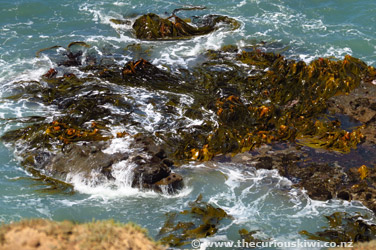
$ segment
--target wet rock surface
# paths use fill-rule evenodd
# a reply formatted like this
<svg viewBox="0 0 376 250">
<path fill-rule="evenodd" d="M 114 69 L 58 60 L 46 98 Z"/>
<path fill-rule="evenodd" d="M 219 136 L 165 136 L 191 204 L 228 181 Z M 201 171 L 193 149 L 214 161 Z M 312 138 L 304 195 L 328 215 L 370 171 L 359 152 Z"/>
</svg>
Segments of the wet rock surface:
<svg viewBox="0 0 376 250">
<path fill-rule="evenodd" d="M 314 154 L 309 150 L 291 145 L 281 145 L 273 148 L 270 146 L 266 146 L 257 150 L 252 153 L 245 153 L 238 155 L 231 159 L 232 162 L 246 164 L 244 165 L 258 169 L 278 170 L 279 174 L 289 179 L 293 183 L 293 187 L 304 189 L 311 199 L 324 201 L 336 198 L 349 201 L 356 200 L 361 202 L 372 211 L 376 212 L 376 195 L 375 191 L 376 179 L 375 162 L 367 167 L 359 161 L 357 167 L 347 165 L 345 160 L 340 154 L 335 158 L 325 160 L 325 152 L 321 153 L 315 152 Z M 312 162 L 312 155 L 314 157 Z M 219 158 L 217 160 L 224 160 Z"/>
<path fill-rule="evenodd" d="M 304 161 L 306 152 L 299 150 L 292 151 L 272 149 L 273 153 L 250 157 L 256 162 L 252 167 L 278 170 L 280 174 L 292 180 L 295 186 L 306 189 L 311 198 L 325 200 L 338 197 L 346 200 L 359 199 L 371 209 L 375 209 L 373 202 L 373 162 L 368 160 L 367 164 L 368 174 L 349 171 L 351 167 L 360 168 L 365 162 L 354 160 L 367 158 L 374 149 L 353 152 L 365 141 L 370 145 L 374 142 L 371 135 L 375 117 L 374 102 L 376 71 L 357 58 L 347 56 L 342 60 L 317 59 L 308 64 L 287 59 L 280 55 L 252 47 L 240 48 L 233 46 L 226 46 L 217 51 L 207 51 L 201 64 L 191 69 L 166 70 L 142 59 L 121 64 L 102 63 L 73 48 L 88 49 L 90 45 L 80 42 L 72 42 L 64 51 L 65 61 L 57 65 L 81 65 L 82 76 L 77 76 L 69 72 L 59 73 L 60 69 L 50 69 L 39 81 L 14 83 L 14 94 L 6 98 L 10 100 L 28 99 L 41 104 L 55 107 L 60 113 L 59 117 L 43 118 L 26 127 L 5 133 L 1 139 L 23 149 L 20 156 L 24 159 L 23 164 L 29 168 L 60 179 L 69 174 L 77 174 L 94 179 L 98 182 L 116 179 L 113 167 L 125 161 L 132 167 L 130 185 L 137 188 L 173 192 L 182 187 L 182 177 L 170 171 L 173 164 L 181 164 L 191 161 L 208 161 L 219 155 L 236 154 L 255 150 L 261 146 L 274 143 L 284 143 L 326 152 L 329 158 L 323 159 L 313 157 Z M 142 132 L 130 143 L 130 149 L 138 149 L 131 153 L 105 153 L 105 147 L 116 138 L 110 131 L 115 126 L 131 128 Z M 151 133 L 143 128 L 146 113 L 156 111 L 162 118 Z M 355 118 L 361 124 L 346 129 L 338 118 L 328 116 L 328 110 Z M 161 17 L 148 14 L 140 21 L 160 28 Z M 131 93 L 140 91 L 149 92 L 147 102 L 141 103 Z M 210 15 L 210 20 L 201 20 L 204 27 L 213 25 L 222 18 Z M 338 153 L 350 160 L 344 164 L 336 164 Z M 183 21 L 175 17 L 174 27 L 185 27 Z M 39 53 L 62 47 L 43 48 Z M 126 132 L 120 132 L 116 137 L 126 137 Z M 192 126 L 192 119 L 201 121 Z"/>
<path fill-rule="evenodd" d="M 98 177 L 101 173 L 105 178 L 113 179 L 110 168 L 113 164 L 129 158 L 129 154 L 107 154 L 102 151 L 106 146 L 104 143 L 85 143 L 82 145 L 77 145 L 73 144 L 69 145 L 64 149 L 64 153 L 59 153 L 48 162 L 44 169 L 49 174 L 62 178 L 66 177 L 69 174 L 74 175 L 78 174 L 83 176 L 84 178 L 91 179 L 91 174 L 96 173 Z"/>
<path fill-rule="evenodd" d="M 113 174 L 113 166 L 122 162 L 125 166 L 124 171 L 126 171 L 127 167 L 131 170 L 126 178 L 128 177 L 132 187 L 138 188 L 146 190 L 151 189 L 160 192 L 165 191 L 171 194 L 176 192 L 183 187 L 183 179 L 180 175 L 171 172 L 170 167 L 174 164 L 169 160 L 161 147 L 157 146 L 153 140 L 144 136 L 135 136 L 130 145 L 133 153 L 122 153 L 118 152 L 112 153 L 107 153 L 103 152 L 109 147 L 108 143 L 96 142 L 85 143 L 81 145 L 73 144 L 67 145 L 63 152 L 51 157 L 42 169 L 46 174 L 60 179 L 64 179 L 68 176 L 74 176 L 79 175 L 92 185 L 97 185 L 109 180 L 116 180 L 117 176 Z"/>
</svg>

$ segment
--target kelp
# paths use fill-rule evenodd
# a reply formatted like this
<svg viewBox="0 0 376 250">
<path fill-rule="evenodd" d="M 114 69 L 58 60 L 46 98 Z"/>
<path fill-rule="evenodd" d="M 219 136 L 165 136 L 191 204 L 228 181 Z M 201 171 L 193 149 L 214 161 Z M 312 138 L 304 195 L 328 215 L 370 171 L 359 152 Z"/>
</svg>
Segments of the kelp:
<svg viewBox="0 0 376 250">
<path fill-rule="evenodd" d="M 182 211 L 179 214 L 189 218 L 194 221 L 185 222 L 179 221 L 175 224 L 178 214 L 174 212 L 167 214 L 167 219 L 164 225 L 159 232 L 160 241 L 171 246 L 182 246 L 190 243 L 191 239 L 196 239 L 208 237 L 214 235 L 218 230 L 219 225 L 222 220 L 226 218 L 231 219 L 231 218 L 223 209 L 214 207 L 206 202 L 202 201 L 202 197 L 201 193 L 194 202 L 189 203 L 190 209 Z"/>
<path fill-rule="evenodd" d="M 308 239 L 321 241 L 334 242 L 339 245 L 343 242 L 363 242 L 372 240 L 376 239 L 376 225 L 370 223 L 365 221 L 360 215 L 351 216 L 344 212 L 336 212 L 331 215 L 324 217 L 327 219 L 328 225 L 324 231 L 314 233 L 310 233 L 304 230 L 299 233 L 308 237 Z"/>
<path fill-rule="evenodd" d="M 129 20 L 114 19 L 110 19 L 109 21 L 115 24 L 120 25 L 131 25 L 131 21 Z"/>
<path fill-rule="evenodd" d="M 54 194 L 56 193 L 70 195 L 74 194 L 74 189 L 73 185 L 49 176 L 44 175 L 41 171 L 31 167 L 26 168 L 33 176 L 34 177 L 29 177 L 30 180 L 35 181 L 34 186 L 40 187 L 37 190 L 37 191 L 44 194 Z"/>
<path fill-rule="evenodd" d="M 77 42 L 72 42 L 68 44 L 67 48 L 64 49 L 68 52 L 70 52 L 71 47 L 75 45 L 81 46 L 83 47 L 90 48 L 90 45 L 84 42 L 80 41 L 75 41 Z M 40 57 L 40 55 L 42 52 L 54 49 L 60 48 L 64 48 L 65 47 L 58 45 L 54 45 L 56 46 L 53 46 L 41 49 L 36 52 L 36 57 Z"/>
<path fill-rule="evenodd" d="M 201 77 L 194 82 L 210 93 L 220 93 L 224 96 L 219 98 L 215 101 L 215 111 L 217 115 L 219 126 L 206 135 L 206 139 L 192 145 L 192 148 L 186 147 L 191 153 L 188 157 L 197 160 L 208 160 L 214 155 L 226 153 L 235 153 L 252 149 L 264 143 L 285 140 L 298 142 L 302 145 L 326 149 L 346 153 L 363 141 L 364 137 L 360 131 L 362 127 L 356 128 L 352 131 L 341 130 L 341 123 L 337 120 L 333 122 L 325 119 L 326 101 L 332 96 L 348 93 L 359 86 L 360 82 L 370 76 L 374 70 L 359 60 L 347 55 L 344 60 L 333 61 L 326 59 L 320 58 L 307 65 L 303 62 L 297 62 L 285 59 L 279 55 L 254 50 L 250 52 L 242 52 L 234 55 L 234 59 L 249 65 L 250 73 L 247 74 L 230 60 L 228 52 L 208 51 L 209 60 L 195 73 Z"/>
<path fill-rule="evenodd" d="M 185 6 L 187 7 L 178 8 L 173 10 L 172 15 L 175 15 L 177 12 L 185 10 L 184 11 L 200 10 L 203 10 L 208 9 L 204 6 Z"/>
<path fill-rule="evenodd" d="M 51 138 L 57 138 L 65 144 L 68 144 L 73 142 L 82 141 L 101 141 L 109 139 L 109 137 L 105 137 L 100 135 L 100 131 L 97 127 L 97 123 L 92 122 L 91 129 L 84 129 L 64 123 L 57 121 L 53 121 L 47 128 L 44 133 Z"/>
<path fill-rule="evenodd" d="M 242 240 L 245 240 L 243 241 L 249 243 L 253 242 L 251 243 L 263 242 L 263 241 L 253 236 L 253 235 L 257 233 L 259 231 L 249 231 L 243 228 L 238 231 L 240 236 Z"/>
<path fill-rule="evenodd" d="M 366 165 L 362 165 L 358 170 L 358 172 L 360 175 L 361 180 L 363 180 L 368 177 L 369 173 L 368 173 L 369 171 Z"/>
<path fill-rule="evenodd" d="M 76 42 L 71 42 L 65 49 L 63 46 L 57 45 L 51 47 L 40 49 L 40 50 L 36 52 L 36 57 L 40 57 L 40 54 L 43 52 L 55 49 L 63 48 L 66 52 L 63 55 L 65 56 L 65 60 L 58 62 L 59 65 L 70 66 L 80 66 L 81 64 L 80 59 L 82 55 L 82 51 L 74 52 L 72 51 L 72 47 L 78 47 L 76 46 L 90 48 L 90 45 L 84 42 L 80 41 L 74 41 Z"/>
<path fill-rule="evenodd" d="M 317 59 L 308 64 L 287 59 L 280 55 L 255 48 L 241 49 L 235 46 L 226 46 L 221 50 L 216 51 L 210 50 L 204 54 L 205 62 L 190 70 L 178 69 L 174 73 L 161 69 L 144 59 L 130 60 L 121 67 L 115 64 L 99 64 L 89 65 L 79 68 L 88 74 L 83 78 L 67 72 L 58 77 L 58 69 L 52 68 L 42 76 L 41 82 L 15 83 L 16 95 L 7 97 L 10 101 L 25 98 L 48 105 L 55 105 L 61 113 L 61 119 L 53 119 L 64 125 L 58 130 L 54 130 L 56 126 L 43 122 L 5 134 L 2 138 L 7 141 L 22 140 L 30 149 L 37 148 L 53 149 L 52 145 L 74 143 L 84 140 L 105 140 L 112 138 L 106 133 L 113 125 L 138 124 L 131 117 L 134 108 L 113 85 L 137 87 L 159 92 L 169 96 L 184 94 L 193 98 L 193 104 L 178 103 L 171 97 L 159 108 L 168 115 L 178 115 L 177 107 L 183 108 L 184 117 L 202 120 L 202 124 L 189 127 L 179 126 L 174 131 L 164 130 L 154 133 L 165 145 L 166 152 L 177 161 L 185 161 L 189 160 L 206 161 L 219 154 L 234 154 L 250 150 L 267 143 L 286 141 L 296 142 L 301 145 L 347 153 L 363 141 L 362 126 L 348 130 L 342 128 L 340 121 L 327 119 L 326 112 L 328 99 L 336 95 L 347 94 L 359 86 L 362 81 L 372 81 L 376 76 L 375 69 L 348 55 L 342 60 Z M 90 126 L 91 122 L 96 122 L 103 126 L 96 135 Z M 68 50 L 74 46 L 83 47 L 90 46 L 81 42 L 74 42 L 68 45 Z M 113 113 L 109 106 L 121 110 L 122 114 Z M 158 18 L 152 14 L 143 18 Z M 49 142 L 54 137 L 54 143 Z"/>
<path fill-rule="evenodd" d="M 15 142 L 25 141 L 29 146 L 31 150 L 40 148 L 52 150 L 54 146 L 62 146 L 73 142 L 84 141 L 102 141 L 107 140 L 111 138 L 111 136 L 105 136 L 101 134 L 101 131 L 93 121 L 91 128 L 87 128 L 79 127 L 74 124 L 68 124 L 63 121 L 56 120 L 51 123 L 37 123 L 24 128 L 22 128 L 4 133 L 4 134 L 1 138 L 2 141 L 14 143 Z M 69 120 L 66 117 L 65 120 Z"/>
<path fill-rule="evenodd" d="M 43 171 L 43 166 L 48 158 L 52 156 L 48 153 L 38 152 L 38 149 L 34 149 L 34 151 L 27 154 L 23 154 L 24 159 L 21 161 L 21 165 L 32 175 L 25 177 L 19 177 L 12 180 L 17 181 L 25 180 L 35 182 L 30 186 L 35 186 L 39 188 L 35 191 L 45 194 L 54 194 L 56 193 L 70 195 L 74 194 L 74 189 L 73 185 L 52 177 L 47 175 Z"/>
<path fill-rule="evenodd" d="M 210 33 L 218 29 L 218 23 L 224 23 L 228 25 L 233 29 L 239 28 L 239 23 L 235 20 L 227 16 L 211 15 L 204 17 L 202 24 L 203 25 L 193 26 L 189 24 L 182 19 L 177 16 L 173 13 L 170 17 L 162 18 L 156 14 L 150 13 L 137 18 L 133 25 L 136 37 L 140 39 L 149 40 L 168 40 L 185 39 L 189 39 L 195 36 L 205 35 Z M 175 19 L 172 21 L 170 20 Z"/>
</svg>

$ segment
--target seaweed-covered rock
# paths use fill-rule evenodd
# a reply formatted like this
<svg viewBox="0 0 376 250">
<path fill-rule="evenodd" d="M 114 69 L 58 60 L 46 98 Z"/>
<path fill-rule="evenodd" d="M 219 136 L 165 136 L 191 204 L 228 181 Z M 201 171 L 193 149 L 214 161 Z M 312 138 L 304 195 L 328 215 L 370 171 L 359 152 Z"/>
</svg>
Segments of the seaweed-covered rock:
<svg viewBox="0 0 376 250">
<path fill-rule="evenodd" d="M 212 32 L 218 28 L 217 23 L 224 23 L 230 25 L 234 29 L 239 28 L 239 23 L 235 20 L 231 18 L 225 16 L 211 15 L 204 17 L 204 21 L 198 26 L 193 26 L 189 24 L 174 14 L 167 18 L 162 18 L 154 13 L 150 13 L 142 16 L 137 19 L 133 25 L 134 30 L 137 38 L 141 39 L 150 40 L 158 40 L 163 39 L 167 40 L 176 39 L 188 39 L 194 36 L 204 35 Z M 172 21 L 170 20 L 175 19 Z"/>
<path fill-rule="evenodd" d="M 365 136 L 365 142 L 369 144 L 376 144 L 376 98 L 375 100 L 376 92 L 376 85 L 370 82 L 363 82 L 360 86 L 351 92 L 347 95 L 334 96 L 328 100 L 328 104 L 329 112 L 337 114 L 344 114 L 362 123 L 364 125 L 361 129 L 362 134 Z"/>
<path fill-rule="evenodd" d="M 371 84 L 368 89 L 372 91 L 372 83 L 376 77 L 374 68 L 351 56 L 347 56 L 342 60 L 317 59 L 308 64 L 287 59 L 280 55 L 251 48 L 238 49 L 233 46 L 228 46 L 218 51 L 207 51 L 203 56 L 204 62 L 192 69 L 164 70 L 143 59 L 129 61 L 123 67 L 116 64 L 97 64 L 80 67 L 85 73 L 81 78 L 67 72 L 61 76 L 57 73 L 60 68 L 50 70 L 38 81 L 14 83 L 14 95 L 6 98 L 17 101 L 25 99 L 55 107 L 59 113 L 59 117 L 46 117 L 26 127 L 5 133 L 1 139 L 20 147 L 21 156 L 28 165 L 54 175 L 59 172 L 66 174 L 70 172 L 56 167 L 69 158 L 81 162 L 87 157 L 92 157 L 91 165 L 96 165 L 100 177 L 111 178 L 113 165 L 126 160 L 137 166 L 132 171 L 135 177 L 131 182 L 133 186 L 166 190 L 165 186 L 176 187 L 181 186 L 181 177 L 170 172 L 171 162 L 168 157 L 179 163 L 190 160 L 207 161 L 218 155 L 235 154 L 248 151 L 273 142 L 288 142 L 320 149 L 350 154 L 364 139 L 364 128 L 371 127 L 375 118 L 372 112 L 374 108 L 373 92 L 364 93 L 363 83 Z M 320 163 L 301 166 L 294 156 L 285 153 L 270 159 L 265 154 L 256 167 L 277 168 L 281 174 L 294 181 L 297 186 L 304 187 L 312 198 L 325 200 L 338 196 L 348 200 L 358 196 L 364 202 L 370 195 L 361 196 L 359 192 L 344 190 L 372 176 L 352 182 L 346 178 L 347 170 Z M 159 111 L 166 120 L 158 122 L 158 130 L 147 139 L 134 138 L 134 147 L 140 149 L 137 154 L 117 156 L 83 149 L 83 143 L 101 142 L 106 144 L 114 139 L 110 129 L 115 126 L 126 127 L 141 131 L 146 107 Z M 229 20 L 211 16 L 196 21 L 197 26 L 193 29 L 176 16 L 166 19 L 150 14 L 142 17 L 135 24 L 143 35 L 152 39 L 154 32 L 177 35 L 181 27 L 181 36 L 215 25 L 218 21 Z M 362 126 L 343 128 L 341 121 L 327 116 L 327 107 L 334 107 L 333 100 L 345 99 L 353 94 L 358 97 L 353 100 L 341 101 L 347 105 L 341 112 L 358 118 Z M 137 100 L 131 93 L 137 88 L 153 92 L 144 103 Z M 73 46 L 88 47 L 84 42 L 74 42 L 65 50 L 73 53 Z M 155 138 L 159 141 L 166 155 L 154 143 Z M 188 102 L 178 100 L 182 95 L 192 100 Z M 72 152 L 82 150 L 81 156 L 73 156 Z M 75 170 L 88 172 L 83 165 Z M 367 108 L 365 115 L 361 117 L 363 108 Z M 53 168 L 49 161 L 57 163 Z M 372 196 L 371 185 L 368 189 Z M 356 185 L 352 190 L 358 190 Z M 373 207 L 369 201 L 367 205 Z"/>
</svg>

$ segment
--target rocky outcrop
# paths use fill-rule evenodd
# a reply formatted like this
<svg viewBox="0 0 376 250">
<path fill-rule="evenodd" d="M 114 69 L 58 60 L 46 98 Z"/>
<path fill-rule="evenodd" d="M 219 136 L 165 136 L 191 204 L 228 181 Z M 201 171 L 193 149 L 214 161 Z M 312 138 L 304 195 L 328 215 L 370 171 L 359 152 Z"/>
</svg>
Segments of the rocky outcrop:
<svg viewBox="0 0 376 250">
<path fill-rule="evenodd" d="M 199 23 L 197 27 L 189 24 L 185 21 L 174 14 L 167 18 L 163 18 L 153 13 L 148 13 L 136 19 L 135 23 L 133 24 L 133 28 L 135 32 L 137 38 L 141 39 L 150 40 L 158 40 L 165 39 L 163 40 L 180 39 L 188 39 L 194 36 L 204 35 L 212 32 L 217 29 L 219 23 L 224 23 L 231 26 L 234 29 L 236 29 L 241 25 L 235 20 L 226 16 L 212 15 L 207 16 Z M 115 20 L 115 22 L 121 22 L 121 20 Z"/>
<path fill-rule="evenodd" d="M 117 180 L 118 176 L 114 174 L 113 166 L 116 164 L 123 164 L 123 171 L 128 173 L 125 180 L 131 186 L 135 188 L 146 189 L 151 189 L 160 192 L 174 193 L 183 187 L 183 178 L 178 174 L 170 172 L 174 162 L 168 159 L 163 149 L 155 144 L 153 140 L 143 135 L 139 135 L 129 139 L 130 143 L 127 153 L 117 152 L 107 152 L 106 150 L 109 146 L 109 142 L 89 142 L 81 144 L 71 144 L 66 146 L 63 152 L 57 154 L 57 155 L 45 158 L 45 163 L 40 162 L 39 167 L 48 175 L 59 179 L 63 179 L 70 176 L 81 175 L 90 185 L 96 185 L 106 181 Z"/>
<path fill-rule="evenodd" d="M 136 166 L 133 171 L 132 187 L 139 187 L 142 189 L 152 189 L 158 191 L 166 191 L 172 194 L 183 187 L 183 178 L 178 174 L 172 173 L 170 168 L 173 166 L 173 162 L 168 158 L 164 150 L 160 147 L 156 145 L 152 139 L 142 136 L 136 136 L 134 141 L 130 147 L 133 148 L 139 148 L 142 153 L 135 156 L 130 160 L 137 165 Z"/>
<path fill-rule="evenodd" d="M 376 212 L 376 190 L 374 187 L 376 183 L 376 174 L 374 170 L 375 164 L 367 166 L 362 166 L 352 167 L 346 164 L 346 159 L 341 161 L 342 154 L 338 154 L 336 159 L 330 158 L 325 162 L 326 153 L 311 152 L 305 148 L 298 149 L 289 144 L 282 148 L 273 148 L 268 145 L 251 153 L 245 153 L 235 156 L 231 161 L 238 163 L 242 163 L 247 166 L 259 169 L 278 170 L 280 175 L 287 178 L 292 181 L 294 187 L 304 189 L 310 198 L 312 199 L 325 201 L 334 198 L 350 201 L 357 200 L 370 209 Z"/>
</svg>

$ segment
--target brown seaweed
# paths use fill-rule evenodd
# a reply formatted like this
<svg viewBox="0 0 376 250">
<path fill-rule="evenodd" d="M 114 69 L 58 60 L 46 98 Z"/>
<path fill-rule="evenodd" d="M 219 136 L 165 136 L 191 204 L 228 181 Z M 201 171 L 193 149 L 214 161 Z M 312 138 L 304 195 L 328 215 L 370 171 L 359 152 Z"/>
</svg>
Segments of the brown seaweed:
<svg viewBox="0 0 376 250">
<path fill-rule="evenodd" d="M 342 212 L 336 212 L 329 216 L 325 216 L 329 225 L 324 231 L 320 231 L 313 234 L 308 232 L 304 230 L 299 233 L 308 237 L 308 239 L 315 240 L 333 242 L 340 246 L 342 242 L 363 242 L 372 240 L 376 238 L 376 225 L 370 224 L 363 219 L 360 215 L 352 216 L 346 213 Z"/>
<path fill-rule="evenodd" d="M 223 209 L 215 207 L 207 203 L 202 201 L 202 195 L 199 195 L 197 199 L 189 204 L 190 208 L 191 209 L 180 212 L 180 215 L 184 215 L 189 217 L 193 217 L 194 222 L 186 222 L 178 221 L 175 225 L 173 221 L 176 221 L 178 215 L 174 212 L 167 214 L 167 219 L 164 225 L 159 232 L 159 236 L 162 237 L 160 241 L 165 244 L 172 246 L 181 246 L 189 243 L 189 240 L 195 239 L 202 238 L 214 235 L 217 231 L 220 223 L 223 219 L 227 218 L 231 218 Z"/>
<path fill-rule="evenodd" d="M 137 19 L 133 25 L 136 37 L 140 39 L 149 40 L 168 40 L 185 39 L 189 39 L 195 36 L 205 35 L 210 33 L 217 29 L 217 23 L 224 23 L 230 25 L 234 30 L 240 27 L 239 23 L 235 20 L 226 16 L 211 15 L 206 17 L 205 25 L 200 26 L 196 27 L 189 24 L 182 19 L 177 16 L 173 13 L 170 17 L 162 18 L 154 13 L 150 13 L 142 16 Z"/>
</svg>

